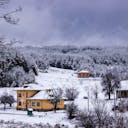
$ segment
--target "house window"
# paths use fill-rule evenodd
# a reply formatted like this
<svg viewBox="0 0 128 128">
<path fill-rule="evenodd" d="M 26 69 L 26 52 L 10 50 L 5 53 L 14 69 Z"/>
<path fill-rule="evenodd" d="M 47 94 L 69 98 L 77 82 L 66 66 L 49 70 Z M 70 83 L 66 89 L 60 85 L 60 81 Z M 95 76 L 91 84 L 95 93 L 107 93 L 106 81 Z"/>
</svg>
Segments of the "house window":
<svg viewBox="0 0 128 128">
<path fill-rule="evenodd" d="M 32 106 L 40 106 L 40 102 L 32 102 Z"/>
<path fill-rule="evenodd" d="M 37 102 L 37 106 L 40 106 L 40 102 Z"/>
<path fill-rule="evenodd" d="M 36 103 L 34 102 L 32 102 L 32 106 L 36 106 Z"/>
<path fill-rule="evenodd" d="M 18 93 L 18 97 L 21 97 L 22 96 L 21 93 Z"/>
<path fill-rule="evenodd" d="M 21 100 L 20 102 L 19 100 L 18 105 L 21 106 L 22 104 Z"/>
</svg>

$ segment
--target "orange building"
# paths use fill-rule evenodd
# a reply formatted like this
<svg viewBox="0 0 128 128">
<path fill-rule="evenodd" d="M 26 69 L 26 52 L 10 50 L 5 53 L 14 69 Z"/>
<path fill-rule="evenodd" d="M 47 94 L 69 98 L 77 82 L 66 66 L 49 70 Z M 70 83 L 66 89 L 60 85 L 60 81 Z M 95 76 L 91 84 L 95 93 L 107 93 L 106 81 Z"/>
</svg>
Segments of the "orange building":
<svg viewBox="0 0 128 128">
<path fill-rule="evenodd" d="M 86 78 L 91 76 L 91 73 L 88 71 L 83 70 L 77 73 L 78 78 Z"/>
<path fill-rule="evenodd" d="M 45 90 L 41 90 L 35 89 L 36 90 L 29 88 L 21 88 L 23 89 L 18 89 L 17 92 L 17 109 L 20 110 L 26 110 L 27 108 L 31 108 L 36 111 L 46 111 L 53 110 L 54 108 L 53 104 L 50 102 L 52 90 L 50 89 Z M 64 99 L 60 99 L 60 100 L 57 105 L 57 109 L 64 109 Z"/>
</svg>

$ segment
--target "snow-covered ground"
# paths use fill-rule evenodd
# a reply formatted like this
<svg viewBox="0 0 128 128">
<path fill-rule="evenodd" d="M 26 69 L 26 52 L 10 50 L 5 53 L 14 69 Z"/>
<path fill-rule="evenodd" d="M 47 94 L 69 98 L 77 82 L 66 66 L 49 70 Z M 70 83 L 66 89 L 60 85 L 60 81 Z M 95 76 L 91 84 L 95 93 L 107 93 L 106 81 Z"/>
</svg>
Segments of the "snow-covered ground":
<svg viewBox="0 0 128 128">
<path fill-rule="evenodd" d="M 14 109 L 8 109 L 5 111 L 1 109 L 0 112 L 0 120 L 9 121 L 7 120 L 12 120 L 16 122 L 23 121 L 21 122 L 33 124 L 38 123 L 48 124 L 47 123 L 54 125 L 57 124 L 64 124 L 69 126 L 71 127 L 75 126 L 66 118 L 66 114 L 65 112 L 61 110 L 62 111 L 57 111 L 55 114 L 53 111 L 47 112 L 33 112 L 33 116 L 28 116 L 26 111 L 17 111 L 17 110 L 13 108 Z"/>
<path fill-rule="evenodd" d="M 105 99 L 104 95 L 102 91 L 101 80 L 100 78 L 87 78 L 83 79 L 77 78 L 77 76 L 74 71 L 55 68 L 50 68 L 48 71 L 48 73 L 42 73 L 40 72 L 38 76 L 36 78 L 36 83 L 38 84 L 32 84 L 28 85 L 31 86 L 34 88 L 39 88 L 43 89 L 50 88 L 62 88 L 64 92 L 66 88 L 71 88 L 71 87 L 75 88 L 79 91 L 79 95 L 77 99 L 75 100 L 75 104 L 77 104 L 79 108 L 83 110 L 88 108 L 88 99 L 83 98 L 85 97 L 89 97 L 89 104 L 90 110 L 92 107 L 92 103 L 94 100 L 94 91 L 97 89 L 99 99 Z M 52 112 L 34 112 L 34 116 L 32 117 L 27 116 L 26 111 L 17 111 L 15 107 L 16 107 L 16 104 L 15 104 L 12 109 L 7 109 L 5 112 L 1 107 L 3 106 L 0 106 L 0 120 L 4 120 L 6 121 L 8 120 L 21 121 L 29 123 L 47 123 L 54 124 L 58 123 L 65 124 L 72 126 L 73 126 L 73 123 L 67 119 L 65 111 L 57 111 L 57 113 Z M 1 88 L 0 91 L 0 95 L 7 92 L 10 94 L 12 94 L 16 99 L 16 92 L 14 88 Z M 113 103 L 113 101 L 109 101 L 108 100 L 107 105 L 108 110 L 111 110 Z"/>
<path fill-rule="evenodd" d="M 87 106 L 87 99 L 84 99 L 84 97 L 88 97 L 88 93 L 91 99 L 94 98 L 94 92 L 97 87 L 98 93 L 98 97 L 102 99 L 104 99 L 104 94 L 102 93 L 101 80 L 100 78 L 77 78 L 77 76 L 74 71 L 70 70 L 61 69 L 55 68 L 50 68 L 48 71 L 48 73 L 39 73 L 39 75 L 40 76 L 36 77 L 36 82 L 44 88 L 48 87 L 51 88 L 62 88 L 64 93 L 66 88 L 75 88 L 79 91 L 79 95 L 75 102 L 79 107 L 81 109 L 85 109 Z"/>
</svg>

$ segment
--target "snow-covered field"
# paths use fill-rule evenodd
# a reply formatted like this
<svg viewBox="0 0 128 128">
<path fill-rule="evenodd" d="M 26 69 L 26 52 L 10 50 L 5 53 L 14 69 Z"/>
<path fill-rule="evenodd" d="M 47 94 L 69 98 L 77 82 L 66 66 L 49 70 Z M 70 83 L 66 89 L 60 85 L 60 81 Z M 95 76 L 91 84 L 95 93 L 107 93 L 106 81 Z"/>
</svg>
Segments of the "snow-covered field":
<svg viewBox="0 0 128 128">
<path fill-rule="evenodd" d="M 101 82 L 101 78 L 77 78 L 77 76 L 74 71 L 70 70 L 61 69 L 55 68 L 50 68 L 48 72 L 49 73 L 39 73 L 39 75 L 36 79 L 36 82 L 44 88 L 61 88 L 65 91 L 66 88 L 75 88 L 79 91 L 79 95 L 77 99 L 75 101 L 77 105 L 78 105 L 80 109 L 84 109 L 87 108 L 87 99 L 84 99 L 84 97 L 90 97 L 90 99 L 94 99 L 94 92 L 97 88 L 98 92 L 98 98 L 104 99 L 105 98 L 103 93 L 102 92 Z"/>
<path fill-rule="evenodd" d="M 64 124 L 69 126 L 73 126 L 74 125 L 70 122 L 69 121 L 66 117 L 66 113 L 63 111 L 57 111 L 55 114 L 53 111 L 47 112 L 33 112 L 33 116 L 29 117 L 31 116 L 27 116 L 27 112 L 25 111 L 18 111 L 15 109 L 7 109 L 6 111 L 0 110 L 0 120 L 2 120 L 6 121 L 11 120 L 17 122 L 21 121 L 25 123 L 35 124 L 36 123 L 41 123 L 46 124 L 48 123 L 53 125 L 58 124 Z"/>
<path fill-rule="evenodd" d="M 77 99 L 75 100 L 75 104 L 77 104 L 79 108 L 83 110 L 88 108 L 88 99 L 84 99 L 84 97 L 89 97 L 89 102 L 90 110 L 92 107 L 92 103 L 94 99 L 94 92 L 96 88 L 98 91 L 98 98 L 101 99 L 105 99 L 103 92 L 102 94 L 101 79 L 99 78 L 89 78 L 81 79 L 77 78 L 77 76 L 74 71 L 70 70 L 59 69 L 55 68 L 50 68 L 48 71 L 48 73 L 39 73 L 39 76 L 36 77 L 36 82 L 37 84 L 31 86 L 35 86 L 35 88 L 40 88 L 44 89 L 49 88 L 62 88 L 63 90 L 63 91 L 67 88 L 71 88 L 71 87 L 75 88 L 79 91 L 79 95 Z M 73 126 L 73 123 L 67 119 L 65 111 L 57 111 L 57 113 L 52 112 L 34 112 L 34 116 L 32 117 L 27 116 L 26 111 L 17 111 L 15 107 L 17 105 L 15 104 L 12 109 L 7 109 L 5 112 L 2 108 L 2 106 L 0 106 L 0 120 L 2 120 L 9 121 L 7 120 L 21 121 L 29 123 L 44 123 L 57 124 L 55 123 L 66 124 L 70 126 L 70 127 Z M 14 88 L 1 88 L 0 91 L 0 95 L 7 92 L 10 94 L 12 94 L 16 99 L 16 92 Z M 111 106 L 113 105 L 113 101 L 109 101 L 107 104 L 108 111 L 109 110 L 111 110 Z"/>
</svg>

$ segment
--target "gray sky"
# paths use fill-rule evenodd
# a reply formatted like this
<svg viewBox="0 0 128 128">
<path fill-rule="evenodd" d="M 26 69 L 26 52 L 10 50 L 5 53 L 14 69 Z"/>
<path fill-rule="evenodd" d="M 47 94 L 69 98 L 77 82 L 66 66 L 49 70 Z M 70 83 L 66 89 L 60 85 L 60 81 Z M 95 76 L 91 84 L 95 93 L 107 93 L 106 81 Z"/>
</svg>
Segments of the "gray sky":
<svg viewBox="0 0 128 128">
<path fill-rule="evenodd" d="M 46 45 L 53 45 L 55 44 L 62 45 L 66 44 L 71 45 L 104 45 L 128 45 L 128 0 L 13 0 L 7 7 L 0 9 L 0 15 L 4 11 L 12 10 L 20 6 L 23 8 L 22 12 L 17 13 L 16 16 L 20 18 L 19 24 L 14 26 L 4 22 L 3 20 L 0 20 L 0 36 L 4 36 L 10 39 L 15 38 L 22 41 L 27 45 L 29 44 L 41 46 Z"/>
</svg>

